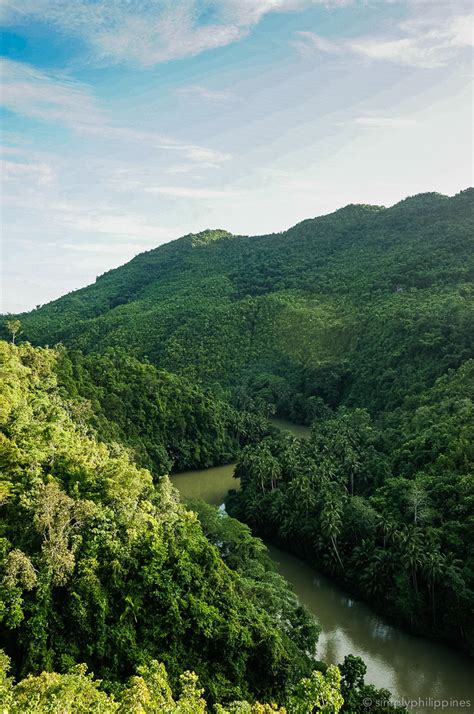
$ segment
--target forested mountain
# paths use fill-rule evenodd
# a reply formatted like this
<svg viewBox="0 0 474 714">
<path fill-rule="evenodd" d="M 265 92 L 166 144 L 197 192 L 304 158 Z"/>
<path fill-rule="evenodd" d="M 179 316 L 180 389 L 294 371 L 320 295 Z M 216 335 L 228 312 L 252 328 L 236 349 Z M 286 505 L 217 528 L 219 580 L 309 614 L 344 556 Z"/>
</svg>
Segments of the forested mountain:
<svg viewBox="0 0 474 714">
<path fill-rule="evenodd" d="M 327 216 L 305 221 L 283 233 L 256 237 L 234 236 L 222 230 L 192 234 L 148 252 L 98 278 L 94 284 L 23 315 L 4 318 L 18 346 L 2 343 L 1 462 L 3 473 L 2 638 L 16 678 L 46 670 L 59 672 L 14 684 L 5 676 L 2 685 L 19 712 L 29 686 L 45 693 L 80 691 L 89 697 L 105 697 L 102 711 L 132 711 L 130 702 L 158 681 L 170 711 L 205 711 L 192 676 L 182 691 L 199 704 L 176 704 L 181 672 L 195 671 L 211 704 L 244 698 L 291 703 L 288 711 L 309 712 L 291 696 L 324 688 L 333 711 L 352 711 L 363 711 L 363 663 L 349 659 L 335 673 L 320 663 L 312 676 L 317 627 L 271 567 L 261 545 L 244 525 L 195 503 L 191 511 L 181 506 L 165 475 L 174 470 L 203 467 L 235 460 L 242 487 L 227 499 L 228 511 L 266 538 L 300 554 L 403 626 L 474 651 L 473 333 L 474 189 L 451 197 L 423 193 L 389 208 L 351 205 Z M 267 418 L 274 413 L 313 427 L 306 441 L 273 431 Z M 74 666 L 85 662 L 106 685 L 102 686 Z"/>
<path fill-rule="evenodd" d="M 146 358 L 158 366 L 206 384 L 233 388 L 234 398 L 260 395 L 277 404 L 278 411 L 290 414 L 298 421 L 311 421 L 310 396 L 320 396 L 333 407 L 341 403 L 366 407 L 373 411 L 399 406 L 406 395 L 420 392 L 449 368 L 457 368 L 470 354 L 470 337 L 474 330 L 472 287 L 473 188 L 450 198 L 433 193 L 412 197 L 388 209 L 371 206 L 348 206 L 330 215 L 305 221 L 281 234 L 255 237 L 237 237 L 220 230 L 187 236 L 136 257 L 131 262 L 98 278 L 95 284 L 21 316 L 25 338 L 36 344 L 62 343 L 87 352 L 102 352 L 108 347 L 121 348 L 140 359 Z"/>
</svg>

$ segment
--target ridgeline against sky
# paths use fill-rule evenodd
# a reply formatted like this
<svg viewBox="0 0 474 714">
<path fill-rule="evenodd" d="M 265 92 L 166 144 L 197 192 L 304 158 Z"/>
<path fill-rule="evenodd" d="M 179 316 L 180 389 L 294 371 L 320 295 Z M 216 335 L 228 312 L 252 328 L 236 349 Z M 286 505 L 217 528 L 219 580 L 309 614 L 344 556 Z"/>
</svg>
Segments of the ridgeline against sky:
<svg viewBox="0 0 474 714">
<path fill-rule="evenodd" d="M 451 194 L 470 184 L 472 6 L 469 0 L 368 2 L 359 0 L 178 0 L 172 3 L 148 0 L 106 2 L 45 0 L 5 1 L 1 7 L 3 61 L 2 76 L 3 171 L 2 220 L 4 247 L 4 311 L 24 311 L 92 281 L 97 274 L 163 242 L 211 226 L 222 226 L 234 233 L 270 233 L 353 202 L 390 205 L 410 194 L 428 190 Z"/>
</svg>

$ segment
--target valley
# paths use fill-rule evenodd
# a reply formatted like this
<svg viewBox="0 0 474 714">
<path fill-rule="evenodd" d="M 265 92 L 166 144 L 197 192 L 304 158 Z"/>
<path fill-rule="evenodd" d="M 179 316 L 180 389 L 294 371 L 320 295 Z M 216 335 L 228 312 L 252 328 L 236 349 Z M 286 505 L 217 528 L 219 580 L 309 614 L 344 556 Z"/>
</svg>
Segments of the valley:
<svg viewBox="0 0 474 714">
<path fill-rule="evenodd" d="M 470 677 L 474 644 L 473 455 L 474 396 L 473 189 L 451 196 L 429 193 L 408 198 L 391 207 L 350 205 L 277 234 L 250 237 L 209 230 L 162 245 L 99 277 L 94 284 L 24 314 L 3 316 L 0 346 L 1 493 L 3 516 L 0 567 L 4 695 L 17 702 L 42 688 L 103 703 L 106 711 L 133 712 L 131 701 L 154 701 L 151 711 L 236 713 L 329 711 L 356 714 L 406 711 L 400 700 L 438 697 L 448 702 L 443 711 L 456 711 L 450 700 L 474 699 Z"/>
</svg>

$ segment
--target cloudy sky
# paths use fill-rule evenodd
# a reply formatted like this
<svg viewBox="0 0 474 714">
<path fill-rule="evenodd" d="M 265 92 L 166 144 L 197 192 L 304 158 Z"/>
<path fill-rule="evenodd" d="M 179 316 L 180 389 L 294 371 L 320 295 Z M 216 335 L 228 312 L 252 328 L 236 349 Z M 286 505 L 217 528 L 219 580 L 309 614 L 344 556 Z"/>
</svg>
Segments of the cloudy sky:
<svg viewBox="0 0 474 714">
<path fill-rule="evenodd" d="M 24 311 L 92 281 L 96 275 L 168 240 L 209 227 L 223 227 L 235 233 L 256 234 L 282 230 L 305 218 L 326 213 L 353 202 L 390 205 L 408 195 L 433 189 L 450 195 L 472 184 L 472 4 L 467 0 L 0 0 L 0 17 L 3 29 L 1 82 L 2 104 L 2 228 L 3 311 Z"/>
</svg>

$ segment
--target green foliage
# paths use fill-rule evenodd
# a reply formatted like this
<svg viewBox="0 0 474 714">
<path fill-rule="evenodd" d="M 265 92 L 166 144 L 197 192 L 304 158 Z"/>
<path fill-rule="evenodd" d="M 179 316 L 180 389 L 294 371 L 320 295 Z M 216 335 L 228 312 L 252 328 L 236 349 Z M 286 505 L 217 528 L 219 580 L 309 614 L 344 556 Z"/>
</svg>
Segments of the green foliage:
<svg viewBox="0 0 474 714">
<path fill-rule="evenodd" d="M 216 714 L 298 714 L 338 714 L 342 703 L 342 697 L 340 693 L 340 673 L 336 667 L 329 667 L 326 675 L 316 672 L 299 682 L 289 699 L 288 708 L 274 704 L 251 703 L 243 700 L 216 705 L 209 709 L 196 675 L 188 671 L 181 675 L 179 684 L 180 698 L 174 698 L 166 669 L 162 663 L 153 660 L 149 665 L 140 667 L 136 675 L 114 695 L 108 694 L 101 689 L 102 682 L 88 673 L 85 665 L 77 665 L 65 674 L 42 672 L 38 677 L 30 676 L 15 684 L 8 675 L 9 659 L 0 649 L 0 691 L 3 713 L 8 714 L 81 714 L 205 714 L 213 710 Z"/>
<path fill-rule="evenodd" d="M 365 714 L 368 709 L 375 714 L 382 714 L 387 711 L 389 714 L 406 712 L 406 710 L 391 703 L 391 694 L 389 690 L 383 689 L 377 689 L 372 685 L 365 684 L 365 679 L 366 667 L 362 659 L 348 654 L 339 668 L 342 676 L 341 683 L 341 692 L 344 702 L 344 709 L 351 712 L 351 714 Z"/>
<path fill-rule="evenodd" d="M 325 674 L 318 671 L 314 671 L 311 676 L 300 681 L 297 686 L 295 693 L 291 696 L 288 709 L 296 714 L 312 714 L 314 705 L 313 702 L 316 702 L 316 709 L 327 714 L 337 714 L 341 708 L 343 703 L 343 698 L 340 692 L 340 685 L 341 677 L 339 669 L 331 664 L 327 669 Z"/>
<path fill-rule="evenodd" d="M 299 602 L 297 597 L 288 587 L 286 580 L 276 572 L 276 568 L 269 556 L 265 545 L 258 539 L 253 537 L 248 526 L 228 516 L 219 509 L 201 501 L 192 501 L 187 504 L 197 514 L 206 536 L 219 550 L 221 556 L 227 566 L 241 575 L 243 584 L 247 590 L 249 599 L 255 597 L 265 611 L 300 647 L 300 651 L 294 650 L 292 655 L 295 663 L 300 670 L 304 670 L 304 661 L 298 662 L 303 650 L 316 660 L 316 645 L 320 631 L 320 627 Z M 311 650 L 306 649 L 314 642 Z"/>
<path fill-rule="evenodd" d="M 132 448 L 137 461 L 158 476 L 177 470 L 206 467 L 220 463 L 228 463 L 235 455 L 240 434 L 235 412 L 224 402 L 216 397 L 208 390 L 201 389 L 184 378 L 156 368 L 151 363 L 139 361 L 122 350 L 108 350 L 105 354 L 85 356 L 78 352 L 70 352 L 62 349 L 56 367 L 60 385 L 76 418 L 85 418 L 103 440 L 119 442 Z"/>
<path fill-rule="evenodd" d="M 229 701 L 209 706 L 203 696 L 204 692 L 195 673 L 188 671 L 180 675 L 177 688 L 181 694 L 175 699 L 165 666 L 155 660 L 138 668 L 138 672 L 112 694 L 104 691 L 102 682 L 94 677 L 83 664 L 72 666 L 67 673 L 43 672 L 37 676 L 29 676 L 15 684 L 9 674 L 10 663 L 7 656 L 0 649 L 0 695 L 4 714 L 55 714 L 60 711 L 64 714 L 155 714 L 225 714 L 336 714 L 340 711 L 346 711 L 356 714 L 379 711 L 367 701 L 384 702 L 380 711 L 402 712 L 389 704 L 390 694 L 387 690 L 378 690 L 364 683 L 365 666 L 360 658 L 348 656 L 340 668 L 331 665 L 323 672 L 316 670 L 298 682 L 284 704 L 251 702 L 245 700 Z"/>
<path fill-rule="evenodd" d="M 241 491 L 229 496 L 227 506 L 232 514 L 248 522 L 263 535 L 299 553 L 373 603 L 386 614 L 419 632 L 429 633 L 459 644 L 472 652 L 474 645 L 474 551 L 471 537 L 474 520 L 473 444 L 474 440 L 474 362 L 470 361 L 439 379 L 432 389 L 409 401 L 406 408 L 386 414 L 378 427 L 362 409 L 348 410 L 343 407 L 314 421 L 310 439 L 304 440 L 277 434 L 242 450 L 235 472 L 241 479 Z"/>
<path fill-rule="evenodd" d="M 0 635 L 17 676 L 38 675 L 37 685 L 48 696 L 74 686 L 74 677 L 70 682 L 42 672 L 64 671 L 83 661 L 114 691 L 138 668 L 161 658 L 175 687 L 181 671 L 191 667 L 199 676 L 210 700 L 255 697 L 283 699 L 300 676 L 309 674 L 318 631 L 279 578 L 268 573 L 263 565 L 252 572 L 252 560 L 228 567 L 218 548 L 206 538 L 196 515 L 183 507 L 166 476 L 154 484 L 149 472 L 136 466 L 122 446 L 99 443 L 86 424 L 75 423 L 69 402 L 64 402 L 56 385 L 54 366 L 58 357 L 55 351 L 0 343 L 0 458 L 2 469 L 2 524 L 0 534 Z M 92 682 L 83 690 L 85 698 L 101 706 L 101 699 Z M 246 531 L 245 538 L 249 550 L 258 552 L 261 547 Z M 267 611 L 258 594 L 262 592 L 273 607 Z M 282 611 L 292 622 L 280 624 Z M 19 691 L 28 690 L 28 684 L 21 684 Z"/>
</svg>

